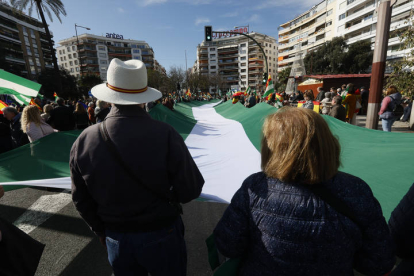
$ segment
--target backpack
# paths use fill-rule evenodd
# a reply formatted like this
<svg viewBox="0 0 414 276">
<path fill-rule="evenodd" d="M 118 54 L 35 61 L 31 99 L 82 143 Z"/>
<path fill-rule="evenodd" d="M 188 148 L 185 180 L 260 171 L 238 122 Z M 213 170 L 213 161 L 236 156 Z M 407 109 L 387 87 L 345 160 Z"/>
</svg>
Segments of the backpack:
<svg viewBox="0 0 414 276">
<path fill-rule="evenodd" d="M 394 108 L 390 111 L 392 111 L 392 113 L 397 121 L 401 120 L 400 119 L 404 114 L 404 109 L 402 105 L 400 104 L 396 104 L 394 99 L 391 97 L 390 97 L 392 102 L 394 102 Z"/>
</svg>

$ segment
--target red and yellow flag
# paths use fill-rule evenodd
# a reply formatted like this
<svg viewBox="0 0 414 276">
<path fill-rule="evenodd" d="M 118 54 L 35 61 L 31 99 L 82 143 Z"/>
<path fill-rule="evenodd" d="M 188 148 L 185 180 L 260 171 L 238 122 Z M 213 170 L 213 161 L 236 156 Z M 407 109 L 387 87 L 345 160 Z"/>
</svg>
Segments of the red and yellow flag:
<svg viewBox="0 0 414 276">
<path fill-rule="evenodd" d="M 35 103 L 34 98 L 33 99 L 32 97 L 29 105 L 33 105 L 37 107 L 41 112 L 43 111 L 41 107 L 37 104 Z"/>
<path fill-rule="evenodd" d="M 1 110 L 6 107 L 8 107 L 8 105 L 2 101 L 0 99 L 0 114 L 4 114 L 3 113 Z"/>
<path fill-rule="evenodd" d="M 56 98 L 57 97 L 57 93 L 55 91 L 53 96 Z"/>
<path fill-rule="evenodd" d="M 186 93 L 185 94 L 189 97 L 191 97 L 190 89 L 187 89 Z"/>
</svg>

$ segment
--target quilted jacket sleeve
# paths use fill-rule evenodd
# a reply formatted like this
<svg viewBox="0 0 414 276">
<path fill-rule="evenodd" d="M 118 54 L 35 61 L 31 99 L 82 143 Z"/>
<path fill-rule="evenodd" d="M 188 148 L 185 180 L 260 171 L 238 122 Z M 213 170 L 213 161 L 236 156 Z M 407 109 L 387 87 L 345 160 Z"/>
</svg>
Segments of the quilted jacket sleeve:
<svg viewBox="0 0 414 276">
<path fill-rule="evenodd" d="M 241 188 L 236 192 L 231 201 L 223 216 L 214 230 L 215 241 L 218 251 L 223 255 L 229 258 L 233 258 L 242 257 L 246 251 L 249 243 L 249 223 L 250 213 L 249 209 L 250 201 L 248 191 L 249 182 L 246 179 Z"/>
<path fill-rule="evenodd" d="M 414 183 L 408 192 L 404 197 L 399 204 L 392 213 L 389 223 L 392 238 L 396 247 L 396 253 L 398 257 L 405 258 L 414 258 L 414 235 L 413 237 L 414 229 Z"/>
</svg>

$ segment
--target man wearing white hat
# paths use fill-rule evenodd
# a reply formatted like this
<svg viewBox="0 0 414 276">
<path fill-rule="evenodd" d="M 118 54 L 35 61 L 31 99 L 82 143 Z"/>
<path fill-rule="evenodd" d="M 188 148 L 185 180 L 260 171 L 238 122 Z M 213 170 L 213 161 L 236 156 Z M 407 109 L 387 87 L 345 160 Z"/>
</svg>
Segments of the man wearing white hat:
<svg viewBox="0 0 414 276">
<path fill-rule="evenodd" d="M 91 90 L 94 97 L 112 104 L 112 109 L 103 122 L 85 129 L 73 145 L 70 156 L 70 165 L 72 181 L 72 196 L 75 206 L 83 218 L 107 248 L 109 261 L 116 275 L 186 275 L 186 264 L 187 260 L 184 236 L 184 227 L 180 216 L 181 208 L 180 203 L 187 203 L 200 195 L 204 180 L 192 158 L 181 136 L 169 125 L 152 119 L 143 108 L 145 103 L 156 100 L 162 96 L 161 92 L 147 86 L 147 74 L 145 65 L 140 60 L 131 60 L 124 62 L 118 59 L 112 59 L 108 69 L 108 82 L 96 86 Z"/>
</svg>

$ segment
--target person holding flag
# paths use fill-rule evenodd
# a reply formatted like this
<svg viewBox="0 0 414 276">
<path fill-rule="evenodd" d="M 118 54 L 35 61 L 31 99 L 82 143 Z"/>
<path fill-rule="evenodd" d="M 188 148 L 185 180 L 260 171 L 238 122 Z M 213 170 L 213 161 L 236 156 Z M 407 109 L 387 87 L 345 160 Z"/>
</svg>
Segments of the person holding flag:
<svg viewBox="0 0 414 276">
<path fill-rule="evenodd" d="M 35 106 L 39 109 L 42 114 L 43 110 L 39 103 L 38 104 L 39 100 L 39 99 L 36 98 L 35 100 L 32 96 L 30 103 L 29 102 L 30 107 L 31 105 Z"/>
</svg>

